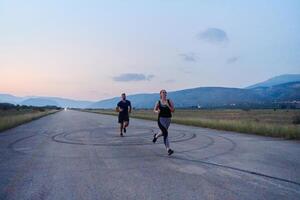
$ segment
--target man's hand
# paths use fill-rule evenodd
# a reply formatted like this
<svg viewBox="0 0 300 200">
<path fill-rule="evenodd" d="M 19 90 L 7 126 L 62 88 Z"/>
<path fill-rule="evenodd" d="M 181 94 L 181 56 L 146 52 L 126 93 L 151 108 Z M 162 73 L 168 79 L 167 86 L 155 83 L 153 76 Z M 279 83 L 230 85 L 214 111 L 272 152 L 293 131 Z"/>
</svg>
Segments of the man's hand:
<svg viewBox="0 0 300 200">
<path fill-rule="evenodd" d="M 116 107 L 116 112 L 122 112 L 124 110 L 120 108 L 121 107 Z"/>
</svg>

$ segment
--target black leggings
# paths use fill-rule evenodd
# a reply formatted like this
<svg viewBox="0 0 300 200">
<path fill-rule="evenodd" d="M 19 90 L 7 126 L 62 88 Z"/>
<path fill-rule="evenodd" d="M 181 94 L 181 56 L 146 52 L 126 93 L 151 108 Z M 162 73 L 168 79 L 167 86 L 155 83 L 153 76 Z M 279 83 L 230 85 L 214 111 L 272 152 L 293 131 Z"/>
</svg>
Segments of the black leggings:
<svg viewBox="0 0 300 200">
<path fill-rule="evenodd" d="M 164 143 L 167 149 L 168 148 L 169 148 L 168 134 L 168 130 L 161 122 L 159 118 L 158 121 L 158 125 L 162 133 L 163 139 L 164 139 Z M 168 128 L 168 125 L 167 126 Z"/>
</svg>

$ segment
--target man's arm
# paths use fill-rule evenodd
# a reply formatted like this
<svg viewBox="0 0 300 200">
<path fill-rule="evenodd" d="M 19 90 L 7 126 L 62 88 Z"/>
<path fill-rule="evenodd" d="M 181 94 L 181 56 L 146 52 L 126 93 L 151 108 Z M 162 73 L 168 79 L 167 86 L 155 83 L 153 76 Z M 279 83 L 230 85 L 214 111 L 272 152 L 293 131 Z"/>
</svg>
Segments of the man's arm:
<svg viewBox="0 0 300 200">
<path fill-rule="evenodd" d="M 129 107 L 128 105 L 129 109 L 129 113 L 131 113 L 132 109 L 131 102 L 129 100 Z"/>
<path fill-rule="evenodd" d="M 117 105 L 116 110 L 118 112 L 122 112 L 123 111 L 120 106 L 120 101 Z"/>
</svg>

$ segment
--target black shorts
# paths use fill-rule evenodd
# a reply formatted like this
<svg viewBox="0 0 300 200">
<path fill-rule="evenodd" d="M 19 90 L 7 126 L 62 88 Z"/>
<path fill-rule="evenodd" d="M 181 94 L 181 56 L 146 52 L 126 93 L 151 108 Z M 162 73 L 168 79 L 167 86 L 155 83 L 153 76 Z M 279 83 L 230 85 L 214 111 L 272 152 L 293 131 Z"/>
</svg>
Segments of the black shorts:
<svg viewBox="0 0 300 200">
<path fill-rule="evenodd" d="M 129 115 L 127 115 L 121 114 L 120 116 L 119 114 L 118 121 L 119 123 L 123 123 L 124 121 L 129 122 Z"/>
</svg>

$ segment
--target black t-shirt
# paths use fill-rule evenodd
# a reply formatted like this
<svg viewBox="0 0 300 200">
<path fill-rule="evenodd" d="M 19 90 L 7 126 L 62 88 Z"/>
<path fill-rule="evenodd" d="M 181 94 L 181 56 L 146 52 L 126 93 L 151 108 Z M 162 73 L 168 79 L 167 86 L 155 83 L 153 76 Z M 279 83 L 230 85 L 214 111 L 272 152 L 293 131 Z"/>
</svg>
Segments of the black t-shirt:
<svg viewBox="0 0 300 200">
<path fill-rule="evenodd" d="M 116 105 L 122 109 L 122 111 L 118 113 L 120 114 L 125 115 L 128 115 L 128 107 L 132 108 L 131 107 L 131 102 L 127 100 L 123 101 L 121 101 Z"/>
</svg>

